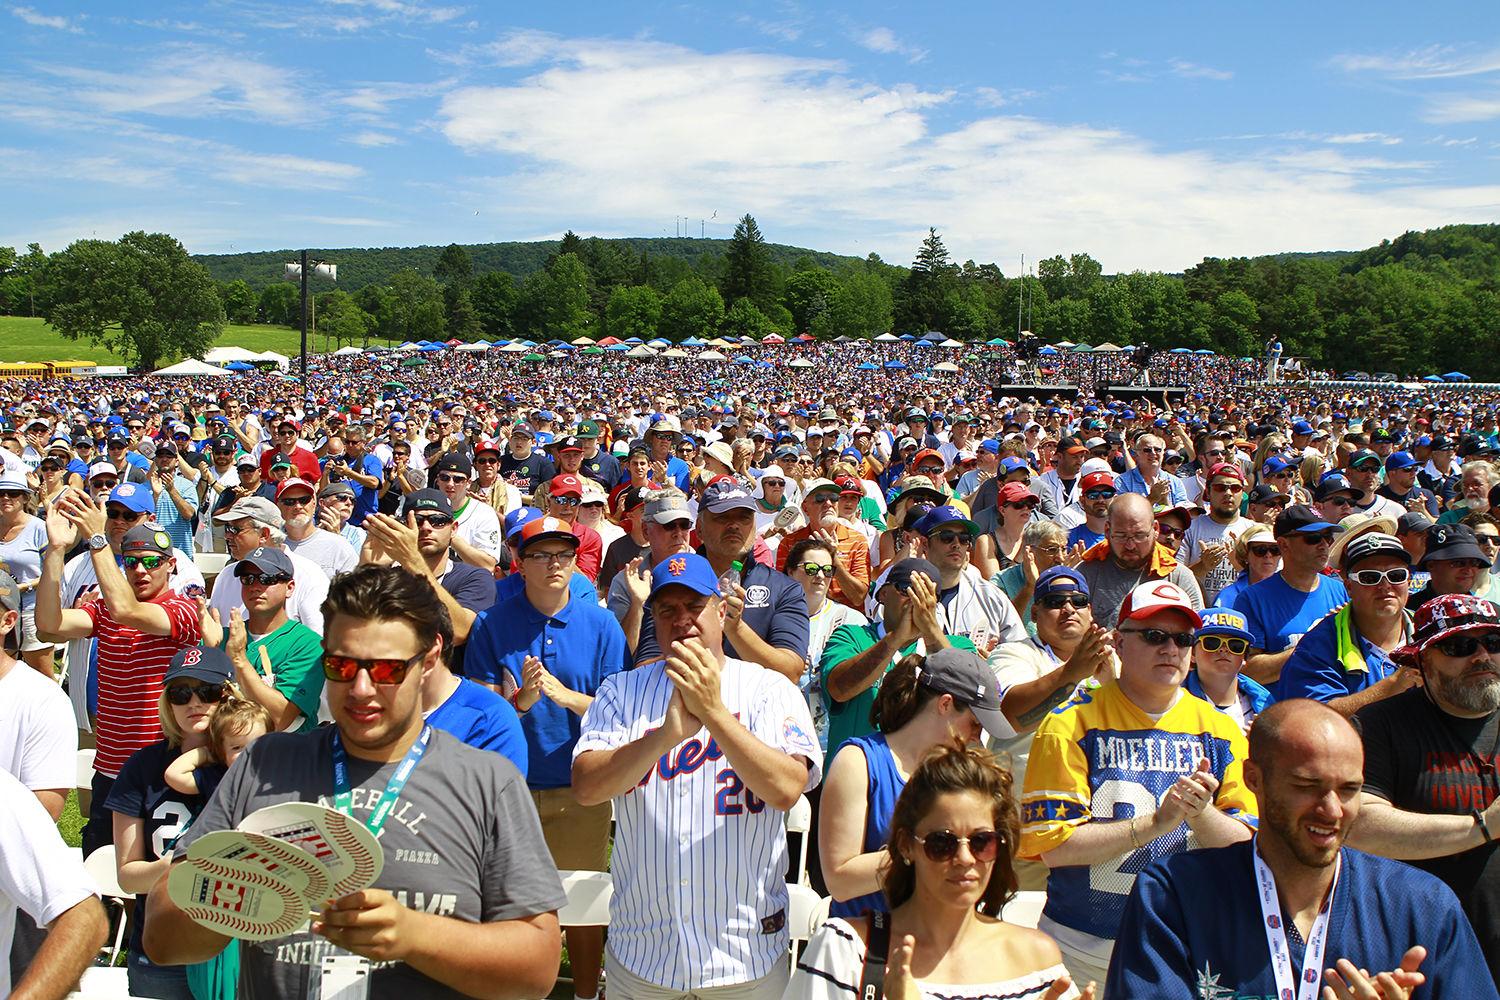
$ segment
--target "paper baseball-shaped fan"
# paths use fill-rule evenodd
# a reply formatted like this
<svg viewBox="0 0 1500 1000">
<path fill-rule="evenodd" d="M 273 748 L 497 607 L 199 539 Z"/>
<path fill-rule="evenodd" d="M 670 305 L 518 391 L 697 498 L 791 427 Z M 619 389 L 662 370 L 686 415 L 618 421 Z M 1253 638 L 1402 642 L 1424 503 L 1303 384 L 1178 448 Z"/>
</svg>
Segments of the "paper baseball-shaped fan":
<svg viewBox="0 0 1500 1000">
<path fill-rule="evenodd" d="M 198 924 L 234 938 L 252 941 L 263 941 L 287 936 L 302 926 L 308 919 L 306 899 L 292 887 L 292 883 L 270 874 L 258 864 L 209 858 L 190 858 L 172 867 L 168 881 L 169 896 L 180 909 Z"/>
<path fill-rule="evenodd" d="M 327 868 L 332 881 L 327 896 L 336 898 L 371 886 L 383 869 L 383 851 L 378 841 L 365 825 L 334 810 L 314 803 L 288 802 L 263 808 L 244 818 L 238 826 L 242 831 L 265 834 L 299 848 Z"/>
<path fill-rule="evenodd" d="M 209 858 L 217 860 L 230 860 L 258 866 L 268 874 L 286 881 L 306 900 L 310 909 L 319 909 L 328 897 L 333 884 L 332 874 L 325 865 L 291 844 L 262 834 L 237 830 L 224 830 L 207 834 L 195 841 L 187 853 L 188 858 Z"/>
</svg>

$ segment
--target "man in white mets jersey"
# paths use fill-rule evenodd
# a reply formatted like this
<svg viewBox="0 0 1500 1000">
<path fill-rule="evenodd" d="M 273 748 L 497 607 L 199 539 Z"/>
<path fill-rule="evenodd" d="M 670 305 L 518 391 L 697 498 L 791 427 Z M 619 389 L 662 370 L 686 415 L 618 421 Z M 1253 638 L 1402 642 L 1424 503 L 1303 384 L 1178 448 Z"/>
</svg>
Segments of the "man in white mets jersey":
<svg viewBox="0 0 1500 1000">
<path fill-rule="evenodd" d="M 667 658 L 606 677 L 584 719 L 573 762 L 573 793 L 585 806 L 614 799 L 618 825 L 612 861 L 614 891 L 605 966 L 610 1000 L 667 1000 L 688 995 L 719 1000 L 774 1000 L 782 995 L 789 974 L 784 813 L 820 780 L 822 758 L 806 703 L 790 680 L 764 667 L 724 656 L 721 639 L 724 610 L 715 573 L 703 557 L 686 553 L 671 556 L 653 568 L 650 612 Z"/>
</svg>

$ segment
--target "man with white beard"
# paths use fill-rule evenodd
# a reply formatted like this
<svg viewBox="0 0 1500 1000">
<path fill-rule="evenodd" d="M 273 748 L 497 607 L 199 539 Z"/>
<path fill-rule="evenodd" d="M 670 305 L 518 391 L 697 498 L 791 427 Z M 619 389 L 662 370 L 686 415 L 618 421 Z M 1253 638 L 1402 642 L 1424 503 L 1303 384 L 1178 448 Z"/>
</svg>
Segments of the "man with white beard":
<svg viewBox="0 0 1500 1000">
<path fill-rule="evenodd" d="M 329 579 L 353 569 L 358 563 L 358 554 L 343 537 L 318 526 L 316 522 L 316 490 L 312 484 L 300 478 L 291 478 L 277 485 L 276 504 L 282 515 L 286 534 L 285 548 L 316 564 Z"/>
</svg>

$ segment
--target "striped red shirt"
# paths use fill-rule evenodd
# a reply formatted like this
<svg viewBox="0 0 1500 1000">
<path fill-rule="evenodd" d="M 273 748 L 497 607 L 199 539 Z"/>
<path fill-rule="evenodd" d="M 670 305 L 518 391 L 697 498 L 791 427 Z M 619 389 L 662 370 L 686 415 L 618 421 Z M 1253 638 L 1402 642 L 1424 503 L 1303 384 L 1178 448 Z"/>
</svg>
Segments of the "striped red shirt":
<svg viewBox="0 0 1500 1000">
<path fill-rule="evenodd" d="M 198 645 L 201 637 L 197 604 L 169 589 L 151 601 L 167 611 L 173 632 L 170 636 L 151 635 L 115 622 L 100 597 L 87 602 L 79 607 L 93 618 L 97 649 L 98 709 L 95 730 L 97 742 L 95 770 L 114 779 L 128 758 L 137 750 L 163 738 L 158 711 L 164 676 L 174 654 L 180 649 Z"/>
</svg>

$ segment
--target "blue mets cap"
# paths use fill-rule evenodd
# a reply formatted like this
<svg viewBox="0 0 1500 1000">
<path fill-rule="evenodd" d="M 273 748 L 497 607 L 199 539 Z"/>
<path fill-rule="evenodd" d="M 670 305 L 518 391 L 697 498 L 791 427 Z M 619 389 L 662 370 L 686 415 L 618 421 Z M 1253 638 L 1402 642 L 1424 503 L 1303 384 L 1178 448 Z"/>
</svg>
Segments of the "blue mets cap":
<svg viewBox="0 0 1500 1000">
<path fill-rule="evenodd" d="M 652 586 L 651 593 L 653 597 L 665 587 L 675 585 L 685 586 L 697 593 L 708 596 L 718 596 L 720 592 L 718 579 L 707 559 L 694 553 L 681 553 L 670 556 L 652 568 Z"/>
</svg>

